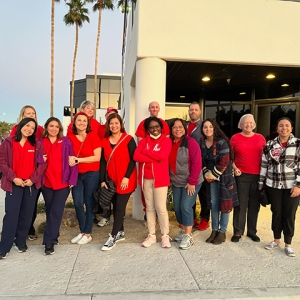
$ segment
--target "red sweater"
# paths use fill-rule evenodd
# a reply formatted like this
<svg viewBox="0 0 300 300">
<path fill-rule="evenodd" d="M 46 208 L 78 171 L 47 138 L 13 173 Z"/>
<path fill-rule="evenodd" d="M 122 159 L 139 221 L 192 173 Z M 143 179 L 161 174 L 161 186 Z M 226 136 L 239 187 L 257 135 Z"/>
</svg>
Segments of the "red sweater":
<svg viewBox="0 0 300 300">
<path fill-rule="evenodd" d="M 260 171 L 260 167 L 263 148 L 265 147 L 266 143 L 265 138 L 260 134 L 256 133 L 251 137 L 247 137 L 239 133 L 232 136 L 230 140 L 230 143 L 233 150 L 235 159 L 234 160 L 236 167 L 239 168 L 242 173 L 259 175 Z"/>
<path fill-rule="evenodd" d="M 141 187 L 143 186 L 144 170 L 145 164 L 149 164 L 147 170 L 149 166 L 152 169 L 154 182 L 154 187 L 157 188 L 171 185 L 170 184 L 169 167 L 169 161 L 168 159 L 171 151 L 172 145 L 171 139 L 162 134 L 161 137 L 155 140 L 148 135 L 140 141 L 136 150 L 134 154 L 134 160 L 139 162 L 139 167 L 138 182 Z"/>
</svg>

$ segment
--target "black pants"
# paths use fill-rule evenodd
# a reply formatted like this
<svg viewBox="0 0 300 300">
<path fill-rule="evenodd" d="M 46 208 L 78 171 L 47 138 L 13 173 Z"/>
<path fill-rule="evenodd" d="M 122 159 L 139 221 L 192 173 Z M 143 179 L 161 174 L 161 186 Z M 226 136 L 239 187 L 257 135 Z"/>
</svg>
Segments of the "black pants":
<svg viewBox="0 0 300 300">
<path fill-rule="evenodd" d="M 198 194 L 198 196 L 200 203 L 201 208 L 200 209 L 200 215 L 201 219 L 205 219 L 208 222 L 210 218 L 210 209 L 208 208 L 207 201 L 206 188 L 204 183 L 202 183 L 200 190 Z M 196 208 L 196 202 L 195 205 L 193 207 L 194 214 L 194 218 L 195 220 L 196 212 L 195 214 Z"/>
<path fill-rule="evenodd" d="M 260 208 L 258 185 L 259 175 L 249 174 L 244 173 L 240 176 L 235 177 L 238 192 L 239 206 L 234 207 L 233 218 L 233 222 L 234 234 L 243 235 L 245 230 L 246 218 L 247 220 L 247 234 L 252 235 L 256 235 L 257 229 L 257 223 L 258 215 Z"/>
<path fill-rule="evenodd" d="M 59 231 L 65 206 L 65 203 L 70 192 L 69 187 L 63 188 L 58 190 L 54 190 L 50 188 L 44 187 L 42 192 L 44 197 L 46 208 L 46 228 L 44 234 L 43 244 L 53 243 L 57 242 L 59 235 Z"/>
<path fill-rule="evenodd" d="M 278 189 L 272 188 L 267 186 L 267 193 L 271 204 L 272 218 L 272 230 L 274 235 L 274 239 L 281 239 L 281 232 L 283 232 L 284 238 L 284 242 L 287 244 L 291 244 L 294 233 L 296 212 L 298 208 L 300 196 L 295 197 L 291 198 L 290 193 L 291 189 Z"/>
<path fill-rule="evenodd" d="M 37 190 L 33 184 L 31 187 L 23 187 L 17 186 L 13 183 L 13 188 L 12 192 L 6 192 L 5 203 L 5 214 L 3 220 L 3 224 L 1 240 L 0 245 L 0 251 L 5 253 L 9 252 L 14 242 L 17 245 L 26 245 L 26 240 L 28 231 L 31 221 L 35 202 L 37 193 Z"/>
<path fill-rule="evenodd" d="M 36 219 L 37 215 L 37 208 L 38 200 L 40 196 L 41 192 L 41 189 L 39 189 L 36 197 L 35 205 L 32 217 L 32 219 L 28 234 L 29 235 L 34 235 L 36 234 L 34 226 L 34 223 Z"/>
<path fill-rule="evenodd" d="M 125 214 L 126 212 L 126 207 L 131 193 L 124 194 L 120 194 L 116 193 L 115 194 L 112 200 L 113 208 L 114 221 L 111 235 L 115 236 L 120 231 L 124 231 L 124 226 L 123 226 Z"/>
</svg>

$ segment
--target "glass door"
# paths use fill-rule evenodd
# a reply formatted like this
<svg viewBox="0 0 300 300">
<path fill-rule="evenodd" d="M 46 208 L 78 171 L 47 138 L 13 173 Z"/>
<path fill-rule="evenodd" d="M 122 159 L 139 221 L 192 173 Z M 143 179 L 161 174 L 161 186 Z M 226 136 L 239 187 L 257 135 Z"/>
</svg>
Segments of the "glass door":
<svg viewBox="0 0 300 300">
<path fill-rule="evenodd" d="M 256 127 L 257 132 L 262 134 L 267 140 L 273 139 L 277 136 L 276 123 L 279 118 L 286 117 L 292 120 L 293 126 L 293 133 L 295 136 L 299 136 L 299 125 L 296 123 L 299 123 L 299 101 L 280 102 L 276 102 L 270 103 L 270 101 L 264 102 L 266 101 L 255 101 L 255 114 L 255 118 L 257 125 L 257 129 Z"/>
</svg>

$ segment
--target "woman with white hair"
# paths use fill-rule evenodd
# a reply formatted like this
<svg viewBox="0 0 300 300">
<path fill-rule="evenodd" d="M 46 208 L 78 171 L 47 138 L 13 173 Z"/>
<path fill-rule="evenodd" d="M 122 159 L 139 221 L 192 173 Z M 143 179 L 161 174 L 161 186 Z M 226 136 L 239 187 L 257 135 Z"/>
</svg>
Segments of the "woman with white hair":
<svg viewBox="0 0 300 300">
<path fill-rule="evenodd" d="M 233 222 L 234 234 L 231 239 L 232 242 L 238 242 L 244 233 L 246 221 L 247 218 L 247 236 L 255 242 L 260 242 L 260 239 L 257 235 L 257 222 L 260 205 L 258 193 L 258 184 L 262 152 L 266 144 L 265 138 L 260 134 L 252 132 L 256 126 L 254 118 L 252 114 L 246 114 L 241 117 L 237 127 L 243 131 L 232 136 L 230 141 L 234 155 L 234 162 L 233 164 L 234 174 L 236 178 L 239 202 L 239 206 L 234 207 Z"/>
</svg>

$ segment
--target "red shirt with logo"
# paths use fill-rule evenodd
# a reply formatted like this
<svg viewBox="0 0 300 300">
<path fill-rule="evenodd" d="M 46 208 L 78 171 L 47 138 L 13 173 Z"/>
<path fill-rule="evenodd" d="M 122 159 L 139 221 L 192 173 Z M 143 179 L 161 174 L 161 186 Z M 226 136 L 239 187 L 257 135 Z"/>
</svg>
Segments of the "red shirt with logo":
<svg viewBox="0 0 300 300">
<path fill-rule="evenodd" d="M 33 146 L 26 140 L 23 146 L 18 142 L 14 139 L 13 140 L 13 150 L 12 148 L 13 156 L 13 170 L 16 175 L 17 178 L 25 179 L 29 179 L 32 174 L 35 170 L 34 164 L 35 158 L 35 146 Z"/>
</svg>

